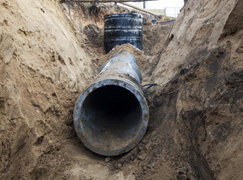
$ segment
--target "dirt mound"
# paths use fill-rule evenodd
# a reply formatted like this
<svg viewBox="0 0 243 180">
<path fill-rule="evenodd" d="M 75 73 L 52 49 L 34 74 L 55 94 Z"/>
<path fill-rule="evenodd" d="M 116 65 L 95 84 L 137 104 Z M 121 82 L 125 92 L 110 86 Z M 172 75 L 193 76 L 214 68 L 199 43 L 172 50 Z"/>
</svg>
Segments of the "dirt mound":
<svg viewBox="0 0 243 180">
<path fill-rule="evenodd" d="M 6 1 L 0 4 L 1 11 L 0 48 L 0 80 L 1 84 L 0 95 L 0 122 L 1 126 L 0 135 L 1 148 L 0 153 L 1 162 L 0 169 L 0 175 L 1 179 L 86 179 L 114 179 L 125 178 L 123 172 L 110 172 L 104 158 L 96 155 L 84 148 L 74 131 L 72 119 L 73 108 L 76 100 L 83 88 L 92 80 L 105 56 L 103 48 L 102 32 L 104 14 L 111 13 L 117 8 L 101 5 L 95 11 L 92 6 L 84 5 L 78 6 L 56 2 Z M 129 179 L 135 178 L 132 174 L 125 177 Z M 122 12 L 124 8 L 117 7 Z M 127 45 L 135 51 L 134 47 Z"/>
<path fill-rule="evenodd" d="M 41 1 L 19 0 L 17 1 L 5 1 L 0 4 L 0 104 L 0 179 L 154 179 L 188 179 L 192 180 L 203 179 L 243 179 L 242 164 L 243 159 L 242 148 L 243 90 L 242 29 L 242 1 L 210 0 L 187 1 L 176 21 L 154 25 L 144 25 L 143 44 L 143 52 L 129 44 L 119 45 L 107 54 L 104 53 L 103 42 L 103 19 L 105 14 L 131 11 L 122 7 L 111 4 L 101 4 L 94 6 L 87 4 L 78 4 L 67 1 L 61 5 L 59 1 Z M 156 82 L 158 86 L 153 87 L 145 93 L 150 107 L 150 121 L 147 133 L 140 144 L 127 154 L 117 157 L 103 157 L 95 154 L 86 149 L 77 137 L 73 125 L 72 115 L 75 102 L 80 93 L 91 81 L 97 73 L 100 66 L 109 58 L 121 51 L 129 52 L 134 55 L 142 72 L 144 83 Z"/>
<path fill-rule="evenodd" d="M 173 21 L 171 22 L 167 22 L 161 25 L 144 25 L 143 28 L 143 50 L 145 54 L 150 55 L 159 55 L 162 50 L 163 50 L 165 42 L 169 38 L 168 36 L 173 26 L 174 22 Z"/>
<path fill-rule="evenodd" d="M 0 62 L 0 97 L 1 101 L 0 112 L 0 122 L 1 126 L 0 135 L 0 157 L 1 161 L 0 170 L 0 179 L 33 179 L 45 177 L 55 177 L 55 173 L 59 171 L 65 172 L 65 166 L 56 168 L 57 164 L 63 163 L 63 157 L 57 155 L 68 139 L 75 137 L 72 125 L 72 110 L 76 99 L 81 88 L 85 86 L 95 73 L 93 66 L 92 56 L 88 54 L 85 50 L 81 48 L 74 34 L 71 24 L 63 12 L 62 7 L 59 3 L 21 1 L 16 2 L 12 1 L 6 1 L 0 4 L 1 11 L 0 48 L 1 55 Z"/>
<path fill-rule="evenodd" d="M 124 164 L 124 170 L 128 162 L 133 167 L 139 167 L 136 172 L 138 179 L 207 179 L 243 179 L 241 160 L 243 160 L 242 147 L 242 88 L 243 90 L 242 77 L 243 63 L 241 55 L 242 38 L 241 37 L 243 32 L 242 25 L 238 20 L 242 13 L 240 9 L 242 2 L 224 1 L 188 1 L 184 7 L 171 32 L 170 33 L 158 63 L 153 72 L 151 81 L 158 83 L 158 87 L 148 95 L 151 112 L 150 125 L 146 136 L 139 146 L 130 153 L 120 159 L 118 163 Z M 229 33 L 229 29 L 234 30 Z"/>
</svg>

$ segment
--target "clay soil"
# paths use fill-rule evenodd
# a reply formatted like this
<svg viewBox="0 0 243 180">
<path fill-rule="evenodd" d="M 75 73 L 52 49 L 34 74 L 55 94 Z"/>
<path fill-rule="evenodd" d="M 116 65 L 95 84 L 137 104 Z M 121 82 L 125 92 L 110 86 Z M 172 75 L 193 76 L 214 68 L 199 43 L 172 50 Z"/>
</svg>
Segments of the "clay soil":
<svg viewBox="0 0 243 180">
<path fill-rule="evenodd" d="M 243 0 L 210 0 L 186 1 L 178 18 L 174 21 L 156 24 L 151 24 L 151 19 L 155 18 L 159 21 L 167 20 L 167 17 L 154 17 L 150 15 L 144 14 L 143 39 L 143 50 L 138 49 L 129 44 L 117 46 L 106 55 L 104 51 L 103 38 L 104 15 L 114 13 L 133 12 L 133 10 L 113 4 L 83 4 L 70 1 L 46 0 L 30 0 L 6 1 L 2 0 L 0 4 L 0 162 L 0 179 L 33 179 L 116 180 L 175 180 L 215 180 L 243 179 L 243 61 Z M 136 148 L 127 153 L 117 157 L 104 157 L 93 153 L 84 147 L 74 131 L 73 122 L 73 109 L 78 96 L 94 78 L 102 64 L 115 54 L 122 51 L 129 52 L 133 54 L 137 61 L 143 76 L 143 84 L 150 83 L 158 84 L 145 93 L 150 109 L 150 122 L 145 136 Z"/>
</svg>

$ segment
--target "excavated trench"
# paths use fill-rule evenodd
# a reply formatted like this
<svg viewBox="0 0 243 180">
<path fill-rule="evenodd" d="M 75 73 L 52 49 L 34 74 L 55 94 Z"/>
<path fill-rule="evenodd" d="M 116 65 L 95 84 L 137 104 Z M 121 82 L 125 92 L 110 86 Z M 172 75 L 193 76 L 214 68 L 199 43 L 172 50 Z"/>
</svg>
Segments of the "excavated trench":
<svg viewBox="0 0 243 180">
<path fill-rule="evenodd" d="M 41 1 L 19 0 L 18 2 L 6 1 L 0 4 L 0 126 L 0 179 L 124 179 L 128 180 L 139 179 L 177 179 L 181 180 L 242 179 L 243 143 L 243 127 L 242 123 L 243 93 L 242 26 L 242 12 L 243 6 L 242 1 L 211 1 L 207 0 L 193 1 L 187 1 L 176 21 L 156 25 L 148 24 L 143 26 L 143 52 L 128 44 L 118 46 L 107 54 L 104 53 L 103 40 L 103 16 L 111 13 L 130 12 L 126 8 L 107 4 L 100 4 L 95 7 L 87 4 L 77 4 L 66 1 L 62 4 L 58 1 Z M 74 106 L 80 94 L 95 77 L 101 65 L 118 52 L 128 52 L 134 55 L 142 72 L 143 84 L 150 83 L 159 84 L 144 93 L 150 109 L 150 119 L 147 131 L 143 139 L 136 147 L 126 154 L 115 157 L 105 157 L 93 153 L 85 147 L 75 133 L 73 121 L 73 112 Z M 106 112 L 105 117 L 118 116 L 127 110 L 127 114 L 131 113 L 124 98 L 117 98 L 114 103 L 120 108 L 109 107 L 107 94 L 112 96 L 114 91 L 124 96 L 135 99 L 128 104 L 138 110 L 134 112 L 137 118 L 141 112 L 138 103 L 132 94 L 122 88 L 112 87 L 101 92 L 95 91 L 86 101 L 87 111 L 97 112 L 107 106 L 113 112 Z M 116 136 L 122 133 L 109 122 L 110 133 Z M 131 128 L 136 127 L 140 122 L 139 117 Z M 146 23 L 152 18 L 144 14 Z M 92 123 L 98 121 L 95 112 Z M 103 128 L 104 124 L 97 124 L 98 128 Z"/>
</svg>

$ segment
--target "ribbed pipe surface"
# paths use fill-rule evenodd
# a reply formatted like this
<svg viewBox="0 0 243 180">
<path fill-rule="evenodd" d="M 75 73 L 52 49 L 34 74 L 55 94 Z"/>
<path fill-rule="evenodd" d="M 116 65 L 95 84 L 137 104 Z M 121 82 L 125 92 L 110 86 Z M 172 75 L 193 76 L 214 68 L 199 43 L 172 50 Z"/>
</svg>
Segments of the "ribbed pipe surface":
<svg viewBox="0 0 243 180">
<path fill-rule="evenodd" d="M 143 16 L 137 13 L 122 13 L 120 14 L 113 14 L 105 15 L 104 24 L 104 44 L 105 52 L 107 53 L 111 50 L 117 45 L 128 43 L 132 44 L 132 45 L 141 50 L 142 50 L 143 38 Z"/>
</svg>

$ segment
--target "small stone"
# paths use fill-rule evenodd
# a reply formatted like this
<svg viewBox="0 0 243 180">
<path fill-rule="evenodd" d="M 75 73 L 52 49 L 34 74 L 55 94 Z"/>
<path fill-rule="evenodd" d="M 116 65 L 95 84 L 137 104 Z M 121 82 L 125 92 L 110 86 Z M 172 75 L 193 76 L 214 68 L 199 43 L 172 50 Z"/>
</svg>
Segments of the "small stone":
<svg viewBox="0 0 243 180">
<path fill-rule="evenodd" d="M 107 163 L 112 159 L 110 157 L 106 157 L 105 160 L 106 164 Z"/>
<path fill-rule="evenodd" d="M 183 174 L 184 175 L 180 175 L 178 178 L 178 180 L 187 180 L 187 176 Z"/>
<path fill-rule="evenodd" d="M 131 156 L 130 159 L 132 161 L 135 159 L 134 156 Z"/>
<path fill-rule="evenodd" d="M 147 167 L 145 166 L 143 166 L 143 171 L 146 171 L 147 169 Z"/>
<path fill-rule="evenodd" d="M 188 178 L 191 180 L 198 180 L 199 179 L 197 175 L 196 174 L 192 174 L 192 173 L 188 175 Z"/>
<path fill-rule="evenodd" d="M 138 155 L 138 159 L 140 160 L 144 160 L 146 158 L 146 154 L 145 153 L 141 153 L 143 154 Z"/>
<path fill-rule="evenodd" d="M 188 168 L 184 167 L 180 169 L 179 170 L 179 174 L 187 174 L 188 172 Z"/>
<path fill-rule="evenodd" d="M 138 147 L 139 152 L 140 151 L 144 150 L 143 149 L 143 148 L 140 144 Z"/>
<path fill-rule="evenodd" d="M 122 164 L 120 163 L 119 162 L 117 166 L 119 169 L 122 168 Z"/>
<path fill-rule="evenodd" d="M 153 168 L 155 168 L 155 163 L 152 163 L 151 166 Z"/>
<path fill-rule="evenodd" d="M 147 149 L 145 150 L 149 150 L 150 144 L 148 144 L 150 143 L 146 144 L 145 148 Z"/>
</svg>

